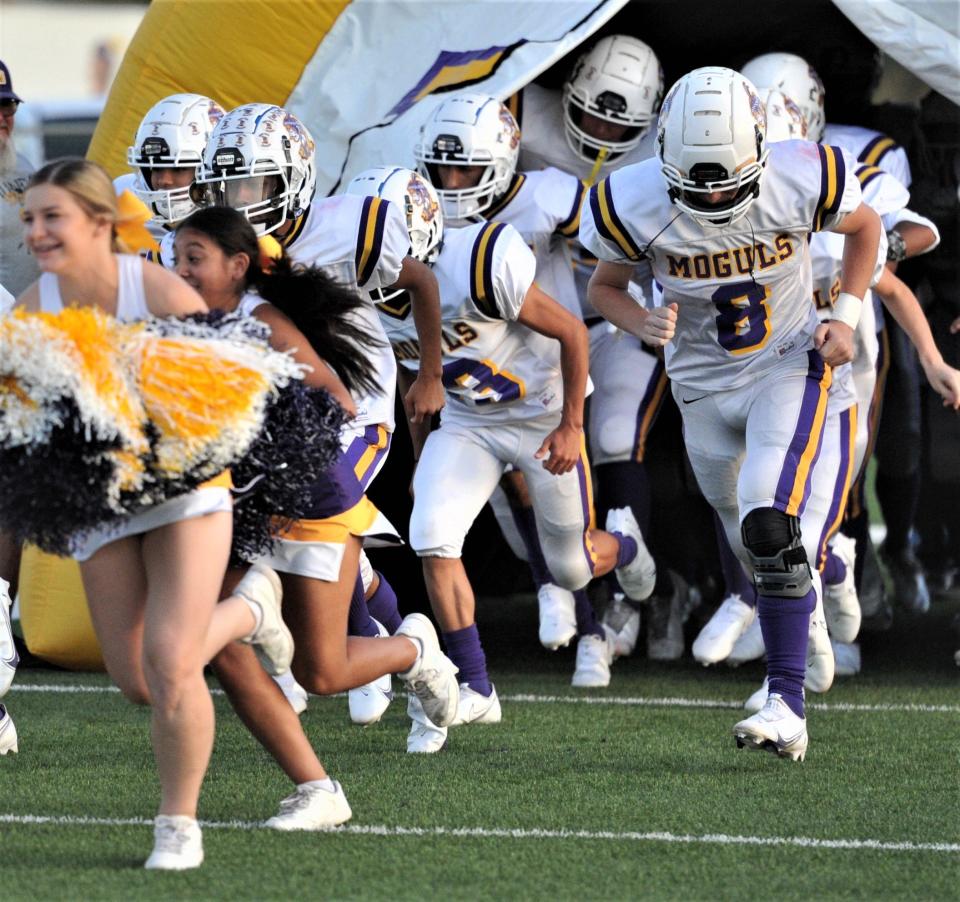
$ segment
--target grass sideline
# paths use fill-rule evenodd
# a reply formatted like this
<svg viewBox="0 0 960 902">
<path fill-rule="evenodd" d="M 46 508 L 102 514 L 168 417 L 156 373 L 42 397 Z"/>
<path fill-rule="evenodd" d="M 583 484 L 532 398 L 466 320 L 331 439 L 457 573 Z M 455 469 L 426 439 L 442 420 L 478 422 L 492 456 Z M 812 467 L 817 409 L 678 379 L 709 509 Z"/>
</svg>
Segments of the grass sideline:
<svg viewBox="0 0 960 902">
<path fill-rule="evenodd" d="M 4 900 L 79 899 L 422 899 L 432 893 L 447 899 L 722 899 L 756 895 L 779 898 L 957 899 L 957 726 L 960 703 L 949 623 L 958 601 L 937 603 L 927 618 L 899 621 L 895 632 L 864 637 L 865 674 L 810 701 L 811 747 L 803 766 L 735 749 L 729 729 L 741 714 L 733 708 L 694 706 L 697 699 L 734 704 L 752 691 L 763 675 L 760 665 L 705 670 L 688 659 L 675 666 L 655 665 L 640 657 L 617 662 L 610 689 L 580 693 L 569 688 L 573 650 L 549 654 L 536 645 L 536 605 L 528 596 L 481 603 L 479 619 L 500 696 L 533 695 L 533 701 L 505 701 L 503 725 L 454 729 L 447 750 L 433 757 L 406 756 L 404 704 L 398 699 L 380 725 L 364 730 L 349 725 L 345 698 L 313 699 L 303 721 L 332 775 L 343 783 L 355 814 L 349 830 L 327 834 L 273 834 L 250 826 L 272 814 L 290 786 L 217 696 L 218 740 L 200 808 L 204 821 L 242 823 L 205 829 L 206 864 L 197 872 L 161 875 L 142 871 L 158 791 L 144 711 L 132 708 L 116 692 L 30 692 L 28 686 L 107 687 L 105 676 L 22 670 L 7 699 L 21 738 L 21 754 L 0 759 L 0 854 Z M 876 848 L 770 843 L 777 838 L 903 844 Z M 571 696 L 610 699 L 608 704 L 570 704 L 546 699 Z M 2 816 L 92 819 L 30 824 Z M 912 704 L 946 709 L 889 710 L 881 706 Z M 661 699 L 645 705 L 624 703 L 629 698 Z"/>
</svg>

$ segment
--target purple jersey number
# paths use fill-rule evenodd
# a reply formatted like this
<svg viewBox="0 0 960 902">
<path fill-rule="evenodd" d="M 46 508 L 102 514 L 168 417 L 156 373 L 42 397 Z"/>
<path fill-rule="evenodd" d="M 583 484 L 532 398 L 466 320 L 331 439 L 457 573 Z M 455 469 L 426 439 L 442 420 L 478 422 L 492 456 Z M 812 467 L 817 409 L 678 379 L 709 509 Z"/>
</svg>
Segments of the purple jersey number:
<svg viewBox="0 0 960 902">
<path fill-rule="evenodd" d="M 758 350 L 764 346 L 771 332 L 768 302 L 769 292 L 766 286 L 744 281 L 720 286 L 710 298 L 718 308 L 716 319 L 719 345 L 732 354 L 739 355 Z"/>
</svg>

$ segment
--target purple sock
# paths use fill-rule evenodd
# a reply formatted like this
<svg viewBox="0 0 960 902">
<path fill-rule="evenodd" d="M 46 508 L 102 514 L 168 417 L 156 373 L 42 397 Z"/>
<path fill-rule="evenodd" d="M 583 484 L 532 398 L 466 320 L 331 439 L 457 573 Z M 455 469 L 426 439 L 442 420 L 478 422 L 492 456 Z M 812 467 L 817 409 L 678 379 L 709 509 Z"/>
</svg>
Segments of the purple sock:
<svg viewBox="0 0 960 902">
<path fill-rule="evenodd" d="M 443 638 L 445 647 L 450 658 L 459 669 L 458 679 L 460 683 L 468 683 L 471 689 L 485 696 L 490 696 L 492 688 L 487 672 L 485 656 L 481 645 L 476 623 L 471 626 L 451 632 L 443 632 Z"/>
<path fill-rule="evenodd" d="M 824 585 L 838 585 L 843 582 L 846 576 L 847 569 L 845 564 L 832 550 L 828 548 L 825 563 L 821 573 L 822 580 Z"/>
<path fill-rule="evenodd" d="M 575 612 L 578 636 L 595 635 L 601 638 L 605 636 L 603 628 L 597 619 L 595 611 L 585 589 L 581 589 L 573 592 L 575 600 Z"/>
<path fill-rule="evenodd" d="M 553 583 L 553 579 L 545 560 L 537 531 L 534 511 L 532 507 L 519 507 L 511 505 L 514 522 L 523 541 L 528 557 L 528 563 L 535 586 L 538 590 L 544 584 Z"/>
<path fill-rule="evenodd" d="M 759 595 L 757 604 L 761 629 L 767 653 L 767 672 L 769 679 L 769 693 L 778 693 L 797 716 L 804 717 L 803 683 L 805 674 L 810 615 L 814 609 L 816 601 L 815 590 L 811 589 L 803 598 L 788 598 Z"/>
<path fill-rule="evenodd" d="M 636 540 L 630 536 L 625 536 L 618 532 L 614 531 L 609 534 L 614 536 L 619 543 L 615 568 L 619 569 L 633 561 L 637 554 L 638 548 Z"/>
<path fill-rule="evenodd" d="M 367 601 L 370 615 L 384 625 L 392 636 L 403 622 L 398 609 L 398 602 L 396 594 L 389 583 L 379 571 L 375 571 L 379 581 L 377 589 Z"/>
<path fill-rule="evenodd" d="M 756 607 L 757 601 L 756 590 L 752 580 L 739 559 L 734 553 L 729 543 L 726 532 L 718 515 L 714 511 L 714 522 L 717 538 L 719 555 L 726 594 L 739 594 L 742 600 L 752 607 Z"/>
<path fill-rule="evenodd" d="M 366 601 L 361 577 L 358 573 L 350 605 L 348 617 L 348 635 L 364 637 L 376 637 L 380 635 L 377 625 L 372 618 Z"/>
</svg>

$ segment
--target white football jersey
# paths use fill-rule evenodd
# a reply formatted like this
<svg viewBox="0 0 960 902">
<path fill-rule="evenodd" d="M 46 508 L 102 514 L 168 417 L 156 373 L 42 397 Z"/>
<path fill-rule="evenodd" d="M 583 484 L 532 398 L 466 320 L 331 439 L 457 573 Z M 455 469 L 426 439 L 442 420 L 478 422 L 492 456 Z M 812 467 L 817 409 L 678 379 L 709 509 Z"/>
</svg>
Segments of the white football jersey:
<svg viewBox="0 0 960 902">
<path fill-rule="evenodd" d="M 442 313 L 443 381 L 449 400 L 442 413 L 443 421 L 481 425 L 493 422 L 516 422 L 561 410 L 563 398 L 559 342 L 534 332 L 516 321 L 536 273 L 536 259 L 517 230 L 505 223 L 480 223 L 460 229 L 445 229 L 442 251 L 432 267 L 440 286 Z M 420 352 L 408 299 L 401 295 L 395 306 L 388 302 L 377 305 L 398 361 L 413 372 L 418 369 Z"/>
<path fill-rule="evenodd" d="M 568 241 L 578 235 L 582 204 L 586 194 L 586 186 L 577 178 L 553 167 L 526 173 L 517 173 L 504 197 L 483 215 L 486 220 L 509 223 L 518 231 L 534 252 L 536 259 L 536 282 L 542 290 L 579 318 L 581 313 Z"/>
<path fill-rule="evenodd" d="M 678 303 L 677 335 L 664 349 L 667 373 L 674 382 L 698 391 L 711 392 L 735 389 L 757 380 L 781 359 L 809 350 L 818 321 L 813 303 L 808 234 L 835 226 L 861 203 L 861 193 L 853 158 L 839 148 L 802 141 L 786 141 L 772 145 L 759 195 L 745 216 L 728 226 L 704 227 L 672 206 L 656 159 L 620 169 L 592 188 L 581 221 L 580 241 L 600 259 L 629 264 L 648 256 L 665 304 Z"/>
<path fill-rule="evenodd" d="M 351 422 L 351 426 L 385 424 L 391 432 L 395 426 L 394 407 L 396 363 L 370 294 L 372 290 L 388 288 L 399 278 L 404 258 L 409 254 L 410 240 L 402 211 L 382 198 L 339 195 L 313 201 L 306 212 L 294 222 L 293 228 L 280 241 L 293 262 L 319 268 L 337 282 L 358 292 L 368 302 L 356 312 L 361 326 L 369 335 L 382 341 L 383 347 L 365 351 L 373 364 L 382 392 L 375 395 L 353 394 L 358 414 Z"/>
<path fill-rule="evenodd" d="M 853 155 L 859 163 L 878 167 L 894 176 L 904 187 L 909 188 L 911 183 L 911 171 L 906 151 L 891 138 L 879 132 L 859 126 L 842 125 L 827 123 L 821 143 L 831 145 L 838 145 Z"/>
</svg>

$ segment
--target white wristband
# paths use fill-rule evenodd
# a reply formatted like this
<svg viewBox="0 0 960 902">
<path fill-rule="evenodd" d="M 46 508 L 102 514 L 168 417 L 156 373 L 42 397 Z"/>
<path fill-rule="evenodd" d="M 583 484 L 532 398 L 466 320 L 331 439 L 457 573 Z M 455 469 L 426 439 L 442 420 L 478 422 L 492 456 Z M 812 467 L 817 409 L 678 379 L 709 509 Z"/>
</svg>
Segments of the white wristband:
<svg viewBox="0 0 960 902">
<path fill-rule="evenodd" d="M 841 292 L 834 303 L 829 318 L 834 321 L 841 322 L 855 330 L 860 318 L 862 306 L 862 300 L 847 292 Z"/>
</svg>

